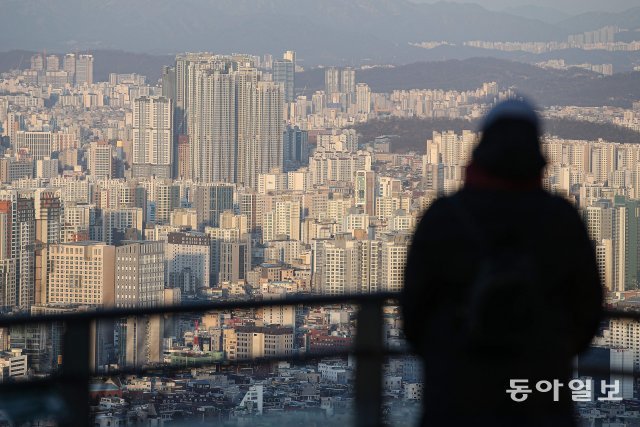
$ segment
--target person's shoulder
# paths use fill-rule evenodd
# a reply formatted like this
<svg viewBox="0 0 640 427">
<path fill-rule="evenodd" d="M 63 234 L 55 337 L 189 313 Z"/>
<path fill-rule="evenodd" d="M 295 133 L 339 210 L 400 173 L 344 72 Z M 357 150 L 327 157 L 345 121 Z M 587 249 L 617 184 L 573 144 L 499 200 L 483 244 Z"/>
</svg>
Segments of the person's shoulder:
<svg viewBox="0 0 640 427">
<path fill-rule="evenodd" d="M 557 213 L 572 216 L 577 216 L 578 214 L 577 208 L 568 200 L 564 197 L 553 194 L 544 191 L 546 202 L 548 207 L 553 209 L 557 211 Z"/>
<path fill-rule="evenodd" d="M 583 220 L 578 210 L 575 205 L 565 198 L 560 196 L 547 193 L 546 200 L 543 207 L 546 211 L 546 221 L 548 225 L 556 224 L 555 228 L 558 233 L 578 233 L 582 234 L 585 228 Z"/>
<path fill-rule="evenodd" d="M 453 197 L 457 197 L 457 193 L 453 195 L 441 196 L 435 199 L 428 208 L 424 211 L 423 218 L 428 217 L 437 217 L 441 215 L 445 215 L 451 208 L 451 201 Z"/>
<path fill-rule="evenodd" d="M 451 196 L 440 196 L 432 202 L 430 206 L 423 212 L 418 225 L 417 233 L 420 233 L 427 228 L 431 230 L 436 229 L 448 222 L 451 217 Z"/>
</svg>

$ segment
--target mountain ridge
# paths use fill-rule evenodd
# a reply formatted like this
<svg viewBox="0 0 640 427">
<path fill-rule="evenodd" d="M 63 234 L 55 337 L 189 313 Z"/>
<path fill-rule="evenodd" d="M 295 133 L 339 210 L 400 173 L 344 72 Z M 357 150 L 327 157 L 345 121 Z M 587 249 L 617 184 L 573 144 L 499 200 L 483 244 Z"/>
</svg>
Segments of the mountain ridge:
<svg viewBox="0 0 640 427">
<path fill-rule="evenodd" d="M 476 5 L 452 3 L 418 4 L 403 0 L 324 0 L 320 2 L 316 0 L 185 0 L 179 3 L 172 0 L 68 0 L 64 9 L 54 0 L 6 0 L 4 9 L 12 12 L 0 15 L 0 25 L 4 35 L 0 40 L 0 50 L 25 49 L 33 50 L 114 49 L 154 53 L 171 53 L 190 50 L 212 50 L 227 53 L 241 51 L 255 53 L 277 52 L 289 49 L 295 50 L 310 63 L 318 64 L 367 58 L 380 62 L 406 62 L 421 54 L 410 42 L 444 39 L 455 42 L 472 39 L 505 40 L 550 40 L 566 36 L 560 28 L 539 21 L 485 9 Z"/>
</svg>

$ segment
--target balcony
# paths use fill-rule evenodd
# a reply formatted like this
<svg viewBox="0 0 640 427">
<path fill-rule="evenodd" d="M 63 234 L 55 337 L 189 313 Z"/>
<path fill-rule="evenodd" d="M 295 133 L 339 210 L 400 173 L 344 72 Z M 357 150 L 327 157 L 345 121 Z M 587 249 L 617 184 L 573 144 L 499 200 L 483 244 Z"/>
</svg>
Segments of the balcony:
<svg viewBox="0 0 640 427">
<path fill-rule="evenodd" d="M 383 307 L 397 305 L 397 294 L 389 293 L 363 295 L 298 297 L 281 300 L 213 302 L 176 306 L 64 313 L 49 315 L 0 317 L 0 327 L 51 325 L 64 325 L 62 337 L 62 355 L 58 370 L 45 377 L 5 382 L 0 385 L 0 425 L 22 425 L 37 421 L 39 425 L 108 425 L 105 412 L 91 411 L 90 396 L 94 396 L 100 387 L 105 388 L 109 384 L 97 385 L 91 378 L 132 376 L 167 377 L 179 376 L 195 368 L 228 366 L 227 362 L 213 358 L 203 358 L 198 360 L 180 359 L 178 363 L 164 364 L 153 366 L 122 366 L 105 370 L 92 368 L 92 324 L 139 316 L 182 315 L 190 313 L 220 312 L 284 306 L 321 306 L 344 304 L 357 306 L 356 326 L 358 332 L 353 346 L 336 349 L 335 345 L 310 352 L 292 352 L 261 356 L 258 360 L 241 358 L 232 362 L 238 370 L 243 363 L 256 363 L 267 364 L 277 362 L 301 363 L 319 359 L 348 357 L 355 361 L 355 377 L 348 387 L 353 393 L 351 411 L 336 424 L 354 424 L 360 426 L 378 426 L 397 423 L 404 424 L 412 417 L 416 421 L 421 409 L 417 398 L 414 405 L 390 408 L 384 399 L 386 386 L 383 380 L 383 367 L 389 359 L 410 356 L 410 350 L 405 346 L 390 346 L 384 343 Z M 286 425 L 281 421 L 288 420 L 294 424 L 312 421 L 331 424 L 326 418 L 327 408 L 313 408 L 298 412 L 289 412 L 275 408 L 256 425 Z M 616 369 L 587 358 L 587 363 L 580 366 L 580 374 L 603 375 L 638 378 L 633 369 Z M 202 402 L 197 409 L 201 422 L 216 420 L 223 424 L 225 420 L 218 406 Z M 640 311 L 606 311 L 607 318 L 640 321 Z M 258 385 L 248 387 L 243 400 L 244 408 L 255 409 L 256 396 L 262 392 Z M 173 420 L 165 425 L 190 425 L 195 423 L 193 417 L 186 421 Z M 311 401 L 318 398 L 311 389 L 300 393 Z M 163 414 L 155 414 L 155 422 L 146 425 L 163 425 Z M 118 425 L 132 425 L 125 417 Z M 244 422 L 251 426 L 255 419 L 247 418 Z M 108 399 L 102 404 L 107 407 L 112 404 Z M 333 369 L 328 364 L 324 364 L 325 369 Z M 403 411 L 394 416 L 393 411 Z M 112 405 L 117 406 L 117 398 Z M 304 402 L 294 404 L 304 406 Z"/>
</svg>

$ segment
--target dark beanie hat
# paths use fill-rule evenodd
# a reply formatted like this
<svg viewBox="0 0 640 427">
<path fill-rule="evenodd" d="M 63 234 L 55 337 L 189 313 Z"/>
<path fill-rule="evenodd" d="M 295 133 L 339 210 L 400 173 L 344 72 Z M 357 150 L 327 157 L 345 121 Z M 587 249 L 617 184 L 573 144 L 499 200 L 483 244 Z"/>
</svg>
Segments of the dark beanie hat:
<svg viewBox="0 0 640 427">
<path fill-rule="evenodd" d="M 507 100 L 496 105 L 486 116 L 481 128 L 482 136 L 472 155 L 472 160 L 475 166 L 492 175 L 503 178 L 512 179 L 527 179 L 538 176 L 546 163 L 540 148 L 540 120 L 532 105 L 526 101 L 518 100 Z"/>
</svg>

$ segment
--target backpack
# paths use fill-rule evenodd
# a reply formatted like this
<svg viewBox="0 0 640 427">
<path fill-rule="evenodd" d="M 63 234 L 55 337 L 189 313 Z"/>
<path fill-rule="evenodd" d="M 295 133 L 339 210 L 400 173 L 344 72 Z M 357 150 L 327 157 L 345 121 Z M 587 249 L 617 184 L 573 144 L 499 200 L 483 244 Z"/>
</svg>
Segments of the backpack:
<svg viewBox="0 0 640 427">
<path fill-rule="evenodd" d="M 496 241 L 495 236 L 490 236 L 479 226 L 458 195 L 450 198 L 455 212 L 463 227 L 476 242 L 480 253 L 480 258 L 475 276 L 458 308 L 455 320 L 458 337 L 458 341 L 466 351 L 477 355 L 514 357 L 532 355 L 536 352 L 535 346 L 548 341 L 549 329 L 545 326 L 548 315 L 545 311 L 544 297 L 538 263 L 526 241 L 525 236 L 517 236 L 511 241 Z"/>
</svg>

